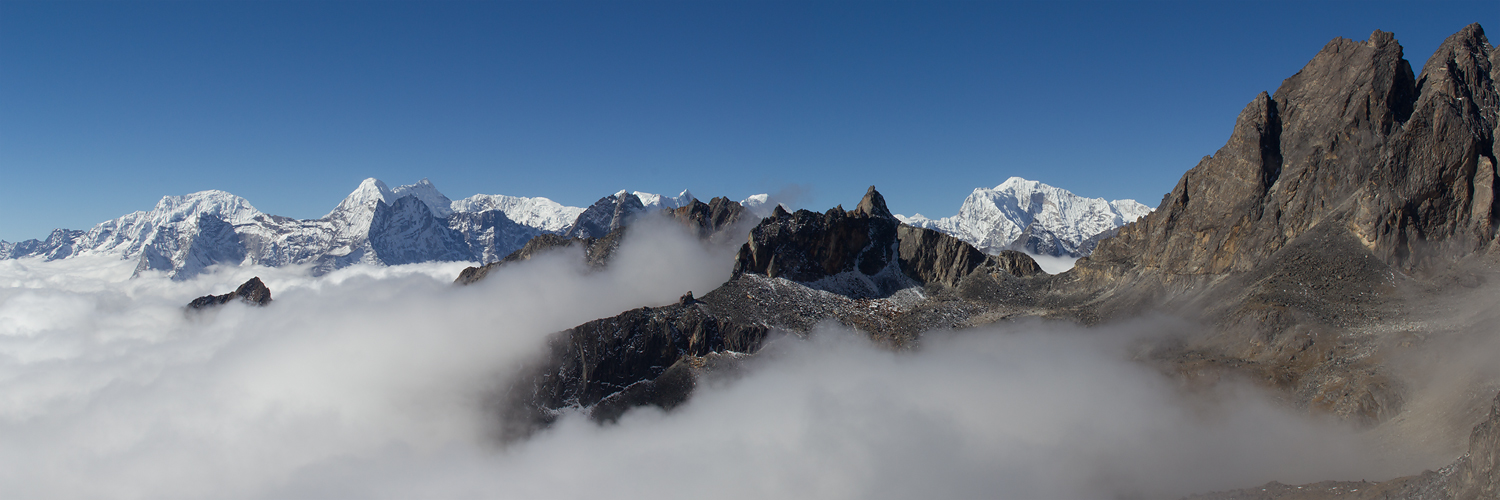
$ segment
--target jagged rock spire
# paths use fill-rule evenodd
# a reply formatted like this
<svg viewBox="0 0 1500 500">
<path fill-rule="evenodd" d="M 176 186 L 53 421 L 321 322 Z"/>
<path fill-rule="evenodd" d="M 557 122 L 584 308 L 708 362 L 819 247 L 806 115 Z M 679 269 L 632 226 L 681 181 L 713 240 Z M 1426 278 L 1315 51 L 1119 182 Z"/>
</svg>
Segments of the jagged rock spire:
<svg viewBox="0 0 1500 500">
<path fill-rule="evenodd" d="M 866 216 L 890 219 L 894 218 L 893 214 L 888 210 L 883 196 L 877 191 L 875 186 L 871 185 L 868 189 L 866 193 L 857 206 L 851 215 L 862 214 Z"/>
</svg>

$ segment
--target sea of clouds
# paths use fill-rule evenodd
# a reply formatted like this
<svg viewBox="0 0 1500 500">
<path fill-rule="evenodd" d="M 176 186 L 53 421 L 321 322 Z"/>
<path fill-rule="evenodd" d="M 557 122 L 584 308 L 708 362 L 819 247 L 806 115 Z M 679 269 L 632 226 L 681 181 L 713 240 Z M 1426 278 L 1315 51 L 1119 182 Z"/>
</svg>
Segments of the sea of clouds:
<svg viewBox="0 0 1500 500">
<path fill-rule="evenodd" d="M 464 263 L 348 268 L 315 279 L 299 268 L 227 268 L 181 283 L 154 275 L 128 280 L 134 263 L 111 258 L 0 261 L 0 489 L 11 498 L 1149 498 L 1280 481 L 1371 478 L 1378 455 L 1357 431 L 1289 409 L 1246 385 L 1191 392 L 1130 356 L 1132 345 L 1174 321 L 1154 318 L 1094 330 L 1043 321 L 928 335 L 917 350 L 894 352 L 873 346 L 858 333 L 830 324 L 807 337 L 779 336 L 737 376 L 710 379 L 687 404 L 669 413 L 648 407 L 627 413 L 617 424 L 600 426 L 575 413 L 526 441 L 505 445 L 495 442 L 492 399 L 520 361 L 539 352 L 546 334 L 635 307 L 671 303 L 689 289 L 701 296 L 728 278 L 733 248 L 705 247 L 677 227 L 646 224 L 631 233 L 607 271 L 588 271 L 577 253 L 559 253 L 502 268 L 474 286 L 451 284 Z M 228 292 L 254 275 L 270 286 L 275 301 L 262 309 L 235 303 L 202 313 L 182 309 L 194 297 Z"/>
</svg>

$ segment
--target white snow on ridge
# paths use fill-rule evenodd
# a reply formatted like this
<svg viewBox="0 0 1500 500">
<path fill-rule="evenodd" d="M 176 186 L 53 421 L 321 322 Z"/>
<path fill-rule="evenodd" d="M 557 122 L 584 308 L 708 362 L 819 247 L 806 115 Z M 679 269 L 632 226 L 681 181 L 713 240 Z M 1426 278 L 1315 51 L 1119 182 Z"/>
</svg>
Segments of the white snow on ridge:
<svg viewBox="0 0 1500 500">
<path fill-rule="evenodd" d="M 762 218 L 769 217 L 774 211 L 775 207 L 781 205 L 778 203 L 772 203 L 769 194 L 762 193 L 750 196 L 739 202 L 744 209 L 757 217 Z"/>
<path fill-rule="evenodd" d="M 39 257 L 50 260 L 87 256 L 107 256 L 136 262 L 134 273 L 161 272 L 174 279 L 187 279 L 214 266 L 261 265 L 271 267 L 306 265 L 315 275 L 356 264 L 390 265 L 432 261 L 490 262 L 504 257 L 540 234 L 565 234 L 579 224 L 587 209 L 563 205 L 546 198 L 479 194 L 453 202 L 426 179 L 392 188 L 378 179 L 368 177 L 321 219 L 296 219 L 262 213 L 241 197 L 215 190 L 163 197 L 151 210 L 134 212 L 99 224 L 85 231 L 58 229 L 45 239 L 16 243 L 0 242 L 0 259 Z M 674 209 L 689 205 L 695 197 L 687 189 L 675 196 L 623 191 L 603 201 L 631 199 L 627 211 Z M 745 200 L 752 213 L 769 198 L 758 194 Z M 607 221 L 611 227 L 630 215 L 610 206 L 606 216 L 623 219 Z"/>
<path fill-rule="evenodd" d="M 376 178 L 366 179 L 323 218 L 304 220 L 273 216 L 258 211 L 244 199 L 223 191 L 204 191 L 181 196 L 165 196 L 152 210 L 136 212 L 98 224 L 87 231 L 57 230 L 44 241 L 32 240 L 15 244 L 0 244 L 1 258 L 41 256 L 50 260 L 91 255 L 111 255 L 138 262 L 135 272 L 163 271 L 175 279 L 185 279 L 213 265 L 257 264 L 274 267 L 308 263 L 317 274 L 357 263 L 388 264 L 433 260 L 448 261 L 496 260 L 512 251 L 537 234 L 563 232 L 584 209 L 564 206 L 546 199 L 483 194 L 453 203 L 427 179 L 392 189 Z"/>
<path fill-rule="evenodd" d="M 108 253 L 137 254 L 146 243 L 185 222 L 196 223 L 200 215 L 212 216 L 233 224 L 249 223 L 262 214 L 245 199 L 223 191 L 209 190 L 178 196 L 165 196 L 149 211 L 139 211 L 98 224 L 73 241 L 74 252 L 79 255 L 90 255 Z"/>
<path fill-rule="evenodd" d="M 566 206 L 544 197 L 522 197 L 503 195 L 490 195 L 480 194 L 452 202 L 451 211 L 461 213 L 476 213 L 491 210 L 499 210 L 516 223 L 550 232 L 560 233 L 566 230 L 585 209 L 581 207 Z"/>
<path fill-rule="evenodd" d="M 340 212 L 344 212 L 373 207 L 377 201 L 390 204 L 397 198 L 384 182 L 374 178 L 367 178 L 352 192 L 348 195 L 331 211 L 322 218 L 328 219 L 333 217 Z"/>
<path fill-rule="evenodd" d="M 445 218 L 455 211 L 452 208 L 453 203 L 450 199 L 438 191 L 435 187 L 426 177 L 414 184 L 400 186 L 392 190 L 395 199 L 406 196 L 414 196 L 423 202 L 436 217 Z M 391 199 L 388 203 L 395 200 Z"/>
<path fill-rule="evenodd" d="M 906 224 L 937 230 L 957 237 L 992 255 L 1004 250 L 1021 250 L 1040 255 L 1080 257 L 1090 253 L 1098 238 L 1148 213 L 1153 209 L 1132 200 L 1107 201 L 1101 198 L 1084 198 L 1063 189 L 1017 177 L 1012 177 L 994 188 L 976 188 L 965 200 L 956 215 L 939 219 L 931 219 L 920 215 L 896 216 Z"/>
<path fill-rule="evenodd" d="M 691 203 L 694 198 L 692 194 L 687 190 L 683 190 L 678 196 L 673 197 L 637 191 L 630 193 L 637 197 L 646 209 L 674 209 L 686 206 Z M 623 196 L 626 191 L 623 190 L 616 194 L 617 197 Z"/>
</svg>

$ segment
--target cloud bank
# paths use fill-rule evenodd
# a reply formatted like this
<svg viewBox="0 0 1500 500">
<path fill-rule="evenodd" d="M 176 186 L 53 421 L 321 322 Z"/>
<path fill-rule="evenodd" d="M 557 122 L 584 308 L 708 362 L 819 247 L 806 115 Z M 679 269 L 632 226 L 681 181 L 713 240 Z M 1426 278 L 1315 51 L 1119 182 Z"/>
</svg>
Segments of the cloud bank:
<svg viewBox="0 0 1500 500">
<path fill-rule="evenodd" d="M 485 401 L 522 358 L 538 351 L 545 334 L 637 306 L 671 303 L 684 291 L 707 292 L 728 278 L 729 248 L 704 248 L 679 228 L 649 224 L 631 234 L 606 272 L 586 272 L 577 254 L 550 255 L 498 270 L 473 287 L 450 284 L 464 263 L 347 268 L 315 280 L 298 269 L 225 269 L 179 284 L 155 275 L 129 281 L 129 262 L 89 259 L 0 261 L 0 452 L 0 489 L 15 497 L 202 498 L 600 498 L 769 498 L 1082 498 L 1153 497 L 1279 481 L 1358 479 L 1373 469 L 1360 434 L 1286 410 L 1251 389 L 1229 387 L 1212 394 L 1184 394 L 1171 380 L 1128 358 L 1129 342 L 1162 326 L 1148 320 L 1099 331 L 1039 322 L 928 336 L 919 350 L 895 353 L 873 347 L 858 334 L 830 326 L 805 339 L 783 336 L 736 375 L 712 379 L 678 411 L 632 410 L 615 425 L 597 426 L 574 414 L 529 440 L 503 449 L 487 437 L 493 422 Z M 196 296 L 228 291 L 254 274 L 263 277 L 276 300 L 266 309 L 233 304 L 205 314 L 186 314 L 181 306 Z"/>
</svg>

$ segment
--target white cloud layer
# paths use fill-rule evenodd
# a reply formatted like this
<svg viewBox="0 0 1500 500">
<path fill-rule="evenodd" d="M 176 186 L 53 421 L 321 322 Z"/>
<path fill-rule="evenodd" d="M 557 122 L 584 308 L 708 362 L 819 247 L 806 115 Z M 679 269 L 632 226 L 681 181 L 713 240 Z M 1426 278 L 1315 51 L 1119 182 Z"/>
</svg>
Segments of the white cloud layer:
<svg viewBox="0 0 1500 500">
<path fill-rule="evenodd" d="M 1148 321 L 1093 331 L 1042 322 L 928 337 L 918 351 L 895 353 L 874 347 L 854 333 L 828 327 L 808 340 L 781 338 L 737 377 L 714 380 L 678 411 L 634 410 L 615 425 L 597 426 L 574 414 L 526 442 L 502 449 L 487 438 L 491 423 L 484 401 L 521 358 L 536 351 L 547 333 L 639 306 L 673 302 L 684 290 L 704 294 L 727 278 L 732 248 L 703 249 L 682 231 L 647 224 L 628 239 L 608 272 L 585 273 L 576 254 L 554 255 L 501 269 L 473 287 L 451 285 L 462 263 L 347 268 L 315 280 L 298 269 L 227 269 L 179 284 L 156 275 L 129 281 L 130 263 L 110 260 L 0 261 L 0 490 L 14 498 L 602 498 L 1105 498 L 1167 495 L 1260 483 L 1366 477 L 1371 454 L 1354 432 L 1287 411 L 1252 390 L 1231 388 L 1208 395 L 1186 396 L 1168 379 L 1126 357 L 1128 341 L 1160 326 Z M 275 301 L 266 309 L 234 304 L 203 314 L 185 314 L 181 306 L 198 295 L 226 292 L 255 274 L 271 287 Z"/>
</svg>

